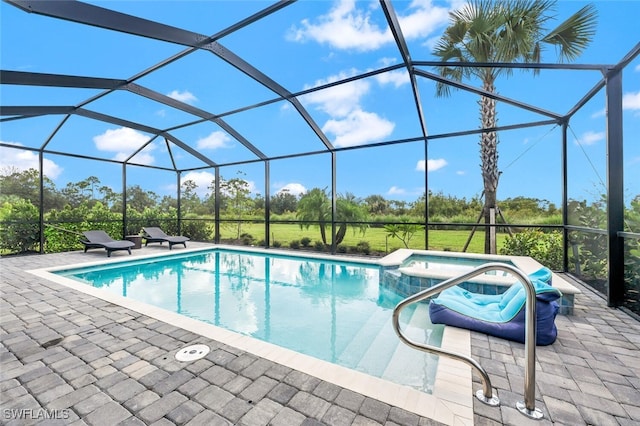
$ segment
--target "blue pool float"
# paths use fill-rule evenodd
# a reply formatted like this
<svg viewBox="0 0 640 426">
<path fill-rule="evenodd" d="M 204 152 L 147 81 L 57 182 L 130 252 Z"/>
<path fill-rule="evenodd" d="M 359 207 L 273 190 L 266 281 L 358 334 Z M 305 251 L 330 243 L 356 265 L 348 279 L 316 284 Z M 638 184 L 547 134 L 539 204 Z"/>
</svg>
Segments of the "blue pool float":
<svg viewBox="0 0 640 426">
<path fill-rule="evenodd" d="M 518 282 L 514 284 L 504 293 L 497 295 L 487 295 L 469 292 L 460 287 L 456 286 L 443 290 L 436 299 L 431 300 L 429 307 L 431 322 L 435 324 L 444 324 L 481 332 L 494 336 L 518 342 L 524 343 L 525 335 L 525 310 L 526 294 L 523 284 Z M 528 276 L 536 289 L 536 345 L 550 345 L 556 340 L 557 332 L 555 320 L 560 305 L 555 301 L 563 295 L 559 290 L 551 286 L 551 271 L 547 268 L 542 268 Z"/>
</svg>

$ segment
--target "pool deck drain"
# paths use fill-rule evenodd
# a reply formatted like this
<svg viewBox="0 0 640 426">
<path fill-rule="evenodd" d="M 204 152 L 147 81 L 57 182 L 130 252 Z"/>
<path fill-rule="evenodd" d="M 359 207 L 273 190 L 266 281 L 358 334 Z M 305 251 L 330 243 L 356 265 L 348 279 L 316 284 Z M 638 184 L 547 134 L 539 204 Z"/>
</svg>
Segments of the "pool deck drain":
<svg viewBox="0 0 640 426">
<path fill-rule="evenodd" d="M 94 425 L 197 424 L 298 425 L 336 424 L 353 425 L 432 425 L 438 423 L 302 372 L 156 319 L 29 274 L 24 271 L 51 266 L 104 260 L 105 254 L 97 251 L 5 258 L 0 260 L 1 289 L 0 310 L 0 391 L 4 425 L 37 424 L 36 414 L 59 415 L 51 424 Z M 515 402 L 522 399 L 524 346 L 472 332 L 471 353 L 488 371 L 503 403 L 498 409 L 473 401 L 474 423 L 483 425 L 518 424 L 546 425 L 559 424 L 640 425 L 640 367 L 637 362 L 640 351 L 640 323 L 619 310 L 609 309 L 600 297 L 581 287 L 574 315 L 558 318 L 559 338 L 553 345 L 538 348 L 536 405 L 546 416 L 539 422 L 530 421 L 516 411 Z M 178 362 L 171 353 L 192 344 L 205 344 L 212 349 L 204 358 L 188 363 Z M 167 253 L 166 248 L 150 247 L 124 256 L 114 253 L 113 258 L 132 258 L 151 253 Z M 42 346 L 60 337 L 64 338 L 53 346 Z M 474 379 L 474 391 L 481 385 Z"/>
<path fill-rule="evenodd" d="M 175 355 L 176 360 L 183 362 L 192 362 L 203 358 L 210 352 L 210 348 L 207 345 L 199 344 L 188 346 L 177 351 Z"/>
</svg>

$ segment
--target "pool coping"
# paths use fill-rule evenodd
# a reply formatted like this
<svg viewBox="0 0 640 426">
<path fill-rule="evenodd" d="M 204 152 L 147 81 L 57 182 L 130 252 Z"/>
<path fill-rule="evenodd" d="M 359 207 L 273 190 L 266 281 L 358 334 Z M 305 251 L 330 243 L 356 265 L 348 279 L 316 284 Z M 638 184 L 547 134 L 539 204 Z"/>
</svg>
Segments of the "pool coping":
<svg viewBox="0 0 640 426">
<path fill-rule="evenodd" d="M 526 256 L 498 255 L 429 250 L 399 249 L 377 261 L 383 268 L 399 268 L 404 274 L 420 277 L 431 277 L 445 279 L 451 277 L 451 273 L 443 273 L 432 271 L 424 271 L 419 268 L 409 267 L 401 267 L 402 263 L 414 254 L 421 255 L 431 255 L 449 257 L 461 257 L 471 259 L 477 259 L 501 262 L 511 262 L 514 266 L 528 274 L 534 272 L 544 266 L 533 258 Z M 556 273 L 552 272 L 552 278 L 553 286 L 557 288 L 564 294 L 579 294 L 581 291 Z M 514 284 L 518 279 L 511 276 L 505 277 L 493 276 L 491 277 L 475 277 L 469 281 L 495 283 L 507 286 Z"/>
<path fill-rule="evenodd" d="M 439 358 L 433 394 L 429 394 L 379 378 L 306 355 L 248 336 L 237 333 L 172 312 L 99 289 L 53 273 L 55 271 L 109 264 L 124 263 L 134 260 L 129 258 L 109 259 L 30 270 L 26 272 L 140 313 L 167 323 L 245 351 L 364 395 L 446 424 L 473 424 L 473 398 L 471 369 L 466 364 L 443 357 Z M 326 260 L 336 260 L 380 266 L 379 259 L 370 259 L 312 253 L 293 253 L 283 250 L 221 245 L 215 245 L 210 247 L 186 249 L 171 253 L 162 253 L 136 256 L 135 261 L 155 258 L 220 249 Z M 451 327 L 445 327 L 441 348 L 470 356 L 471 351 L 470 331 Z"/>
</svg>

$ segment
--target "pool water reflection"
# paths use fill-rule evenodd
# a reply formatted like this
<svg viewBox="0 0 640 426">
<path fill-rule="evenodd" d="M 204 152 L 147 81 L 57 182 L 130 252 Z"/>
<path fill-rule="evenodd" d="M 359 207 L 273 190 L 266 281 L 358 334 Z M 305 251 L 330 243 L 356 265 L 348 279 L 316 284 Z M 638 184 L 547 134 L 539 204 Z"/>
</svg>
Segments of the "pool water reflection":
<svg viewBox="0 0 640 426">
<path fill-rule="evenodd" d="M 380 284 L 380 267 L 371 264 L 338 262 L 330 260 L 217 249 L 209 251 L 63 271 L 56 273 L 111 292 L 281 346 L 308 355 L 428 392 L 432 391 L 437 362 L 436 356 L 411 350 L 400 343 L 391 326 L 391 311 L 402 297 Z M 407 332 L 432 345 L 440 345 L 443 327 L 430 325 L 426 306 L 419 306 L 406 313 Z"/>
</svg>

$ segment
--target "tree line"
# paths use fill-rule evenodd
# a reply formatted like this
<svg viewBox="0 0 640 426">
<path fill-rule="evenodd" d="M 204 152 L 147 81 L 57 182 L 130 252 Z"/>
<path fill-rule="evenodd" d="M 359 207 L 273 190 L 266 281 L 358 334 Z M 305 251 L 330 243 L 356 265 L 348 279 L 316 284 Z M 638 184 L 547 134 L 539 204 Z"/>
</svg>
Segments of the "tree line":
<svg viewBox="0 0 640 426">
<path fill-rule="evenodd" d="M 44 176 L 42 208 L 45 219 L 45 252 L 55 252 L 78 248 L 78 234 L 98 225 L 117 238 L 126 226 L 126 234 L 137 234 L 142 226 L 162 226 L 170 233 L 181 232 L 198 241 L 211 241 L 214 236 L 211 225 L 215 210 L 215 182 L 211 182 L 207 196 L 199 197 L 196 183 L 187 179 L 181 185 L 181 207 L 182 229 L 177 228 L 177 197 L 156 194 L 137 185 L 127 187 L 127 223 L 123 225 L 122 194 L 105 185 L 95 175 L 76 182 L 70 182 L 60 189 L 48 178 Z M 381 195 L 372 195 L 362 198 L 349 193 L 337 195 L 336 203 L 337 217 L 332 221 L 332 200 L 328 188 L 312 188 L 299 196 L 283 189 L 269 198 L 270 220 L 274 222 L 294 223 L 304 229 L 312 227 L 320 232 L 319 247 L 331 245 L 332 224 L 336 225 L 335 245 L 340 245 L 349 231 L 364 233 L 369 226 L 383 228 L 386 235 L 401 240 L 406 247 L 413 235 L 424 230 L 425 209 L 428 205 L 430 229 L 462 229 L 455 224 L 473 224 L 484 206 L 480 197 L 465 198 L 447 194 L 430 192 L 419 197 L 413 202 L 390 200 Z M 0 248 L 4 253 L 30 251 L 39 246 L 40 176 L 37 170 L 6 169 L 0 172 Z M 220 220 L 233 229 L 237 242 L 247 238 L 242 232 L 244 223 L 264 220 L 266 204 L 263 196 L 251 192 L 249 183 L 240 174 L 232 179 L 221 179 L 219 185 Z M 519 229 L 507 240 L 501 254 L 529 255 L 548 265 L 559 269 L 562 259 L 561 232 L 541 229 Z M 553 202 L 522 196 L 502 200 L 499 204 L 506 218 L 512 223 L 523 225 L 562 225 L 562 211 Z M 606 239 L 600 235 L 571 232 L 571 243 L 580 246 L 578 258 L 582 272 L 594 277 L 603 277 L 606 270 Z M 603 197 L 593 202 L 571 200 L 568 206 L 570 224 L 596 229 L 606 229 L 606 201 Z M 640 232 L 640 193 L 625 208 L 625 228 L 630 232 Z M 636 262 L 627 270 L 636 280 L 640 275 L 640 241 L 630 240 L 624 248 L 629 262 Z"/>
<path fill-rule="evenodd" d="M 45 176 L 43 187 L 43 211 L 60 210 L 66 206 L 77 208 L 83 203 L 102 203 L 109 211 L 122 212 L 122 193 L 102 183 L 95 175 L 76 182 L 69 182 L 59 189 L 52 180 Z M 413 201 L 395 200 L 376 194 L 360 198 L 348 192 L 338 195 L 338 199 L 359 207 L 366 216 L 393 216 L 424 221 L 427 193 Z M 220 188 L 220 211 L 231 216 L 241 211 L 247 217 L 263 218 L 266 205 L 264 195 L 251 193 L 249 184 L 239 172 L 237 177 L 227 180 L 221 177 Z M 6 168 L 0 172 L 0 201 L 5 202 L 16 198 L 28 200 L 36 207 L 40 207 L 40 174 L 36 169 L 20 170 L 13 168 Z M 473 218 L 483 206 L 479 195 L 469 198 L 429 191 L 429 216 L 431 221 L 447 221 L 461 216 Z M 561 211 L 556 205 L 548 200 L 519 196 L 500 201 L 500 207 L 505 215 L 521 218 L 558 215 Z M 311 200 L 320 196 L 321 191 L 325 198 L 331 197 L 326 188 L 314 188 L 297 196 L 285 188 L 269 198 L 270 214 L 287 216 L 298 212 L 301 201 L 303 210 L 309 210 L 305 205 L 314 204 Z M 193 180 L 185 180 L 181 185 L 181 212 L 202 215 L 212 215 L 215 209 L 215 181 L 206 188 L 210 191 L 203 197 L 199 196 L 197 184 Z M 177 208 L 177 196 L 161 195 L 137 185 L 130 185 L 126 190 L 128 208 L 141 212 L 148 208 Z M 365 219 L 359 212 L 352 215 Z"/>
</svg>

